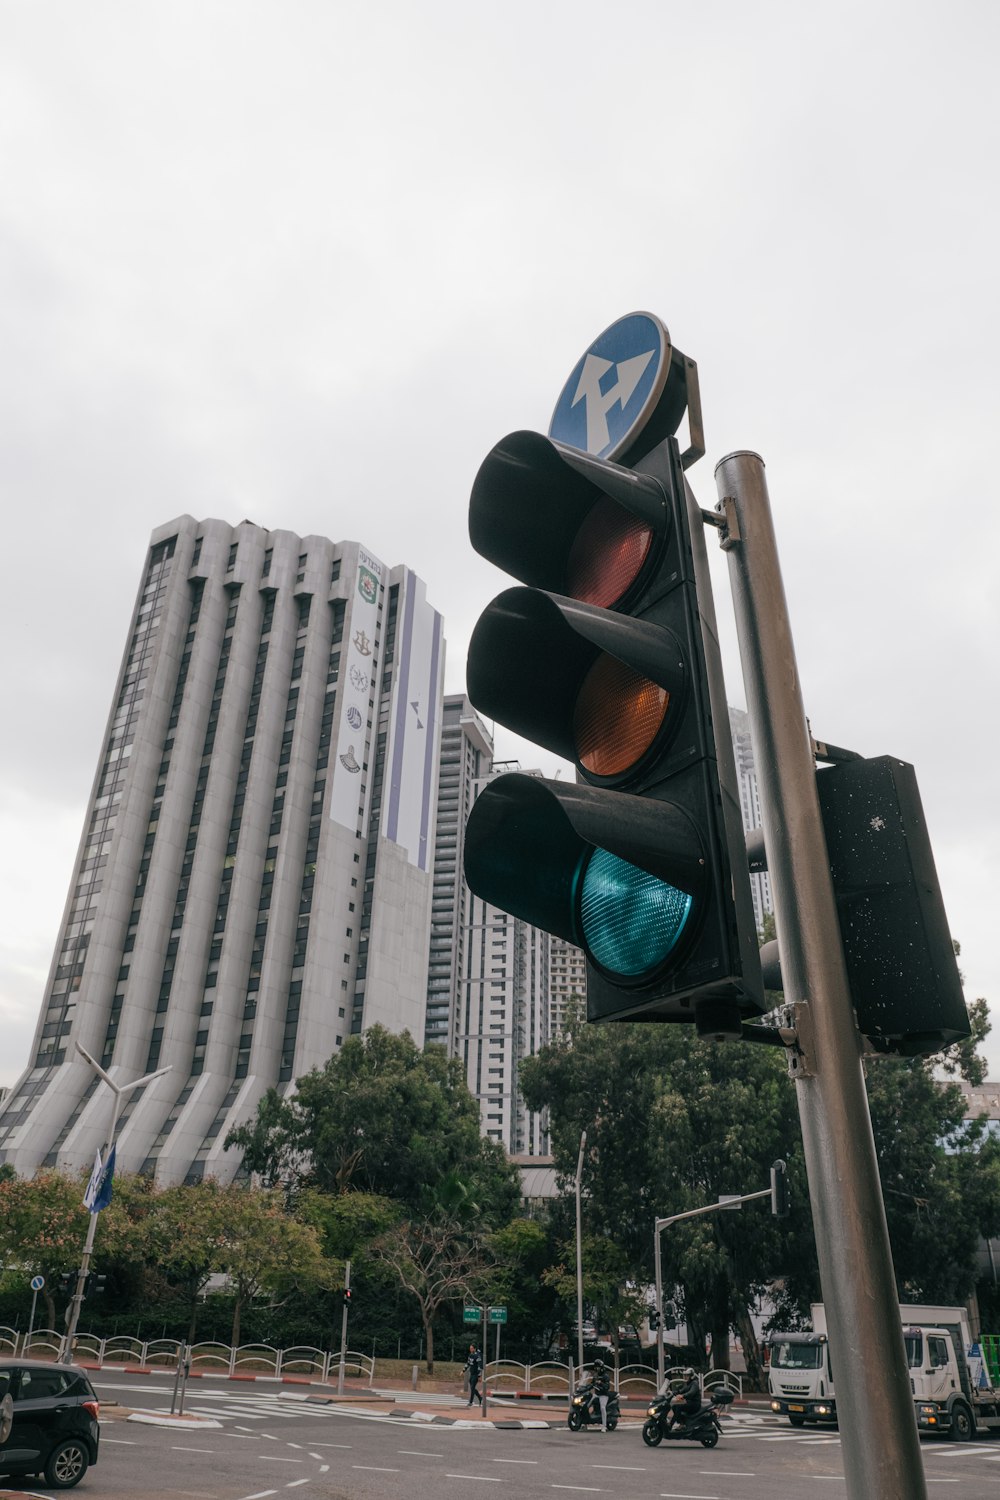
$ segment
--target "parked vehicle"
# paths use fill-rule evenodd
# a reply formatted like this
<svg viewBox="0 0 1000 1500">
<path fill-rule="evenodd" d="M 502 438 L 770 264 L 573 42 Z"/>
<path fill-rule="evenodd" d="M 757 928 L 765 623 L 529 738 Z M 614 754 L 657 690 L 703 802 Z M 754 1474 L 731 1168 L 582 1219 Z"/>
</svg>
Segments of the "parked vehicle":
<svg viewBox="0 0 1000 1500">
<path fill-rule="evenodd" d="M 567 1420 L 570 1430 L 576 1432 L 587 1426 L 601 1426 L 601 1418 L 598 1400 L 594 1393 L 592 1380 L 589 1376 L 577 1386 L 574 1392 Z M 613 1389 L 609 1392 L 606 1418 L 608 1431 L 613 1431 L 618 1425 L 620 1418 L 619 1396 Z"/>
<path fill-rule="evenodd" d="M 668 1426 L 669 1407 L 675 1391 L 669 1388 L 650 1401 L 642 1431 L 643 1441 L 649 1446 L 656 1446 L 662 1441 L 684 1440 L 700 1442 L 705 1448 L 713 1448 L 717 1444 L 722 1428 L 718 1413 L 734 1400 L 732 1391 L 723 1387 L 705 1393 L 700 1410 Z"/>
<path fill-rule="evenodd" d="M 904 1304 L 899 1305 L 918 1428 L 925 1433 L 943 1433 L 955 1441 L 967 1441 L 978 1433 L 1000 1430 L 1000 1372 L 975 1351 L 985 1346 L 995 1350 L 998 1342 L 991 1335 L 974 1345 L 965 1308 Z M 812 1305 L 813 1333 L 777 1333 L 770 1336 L 771 1358 L 769 1377 L 772 1410 L 787 1415 L 793 1427 L 809 1422 L 836 1422 L 836 1400 L 824 1305 Z"/>
<path fill-rule="evenodd" d="M 11 1475 L 43 1475 L 48 1488 L 69 1488 L 77 1484 L 97 1460 L 99 1447 L 99 1401 L 85 1373 L 79 1367 L 28 1359 L 0 1359 L 0 1473 Z"/>
</svg>

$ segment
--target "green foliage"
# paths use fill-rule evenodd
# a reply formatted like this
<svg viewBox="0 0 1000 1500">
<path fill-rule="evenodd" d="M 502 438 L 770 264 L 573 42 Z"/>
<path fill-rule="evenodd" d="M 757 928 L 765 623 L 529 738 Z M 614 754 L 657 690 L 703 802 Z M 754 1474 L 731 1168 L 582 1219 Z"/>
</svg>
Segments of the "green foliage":
<svg viewBox="0 0 1000 1500">
<path fill-rule="evenodd" d="M 377 1025 L 361 1035 L 350 1037 L 327 1063 L 298 1080 L 296 1097 L 286 1102 L 265 1095 L 254 1123 L 228 1136 L 227 1145 L 244 1146 L 249 1170 L 275 1173 L 277 1164 L 300 1160 L 306 1180 L 327 1193 L 362 1192 L 394 1200 L 419 1217 L 430 1218 L 457 1211 L 460 1197 L 486 1226 L 503 1223 L 517 1209 L 517 1177 L 500 1146 L 481 1137 L 478 1105 L 467 1087 L 462 1064 L 435 1047 L 422 1052 L 408 1034 L 396 1035 Z"/>
</svg>

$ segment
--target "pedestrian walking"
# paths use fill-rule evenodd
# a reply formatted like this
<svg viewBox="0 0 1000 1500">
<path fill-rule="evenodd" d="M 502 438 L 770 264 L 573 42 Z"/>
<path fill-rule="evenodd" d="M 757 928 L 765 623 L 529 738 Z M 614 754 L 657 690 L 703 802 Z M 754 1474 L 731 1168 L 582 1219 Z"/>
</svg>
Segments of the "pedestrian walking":
<svg viewBox="0 0 1000 1500">
<path fill-rule="evenodd" d="M 471 1407 L 476 1399 L 482 1407 L 482 1397 L 477 1388 L 482 1372 L 482 1360 L 477 1347 L 473 1344 L 469 1348 L 469 1352 L 466 1364 L 466 1372 L 470 1391 L 468 1405 Z"/>
</svg>

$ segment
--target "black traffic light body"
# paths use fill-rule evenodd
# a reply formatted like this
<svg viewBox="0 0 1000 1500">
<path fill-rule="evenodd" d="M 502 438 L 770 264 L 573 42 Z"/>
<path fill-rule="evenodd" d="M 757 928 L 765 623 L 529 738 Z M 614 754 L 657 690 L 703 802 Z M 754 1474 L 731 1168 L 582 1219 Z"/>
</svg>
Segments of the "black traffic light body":
<svg viewBox="0 0 1000 1500">
<path fill-rule="evenodd" d="M 929 1055 L 971 1034 L 970 1023 L 913 767 L 894 757 L 849 760 L 818 771 L 816 778 L 849 982 L 859 1030 L 877 1050 L 912 1055 Z"/>
<path fill-rule="evenodd" d="M 789 1215 L 789 1201 L 787 1177 L 787 1167 L 784 1160 L 778 1159 L 772 1165 L 770 1170 L 771 1190 L 771 1204 L 772 1214 L 777 1217 L 784 1218 Z"/>
<path fill-rule="evenodd" d="M 739 1035 L 741 1020 L 763 1012 L 763 992 L 701 514 L 684 477 L 677 441 L 669 436 L 627 468 L 523 431 L 498 443 L 479 470 L 470 501 L 470 535 L 475 549 L 528 586 L 509 589 L 490 604 L 475 628 L 467 661 L 469 698 L 486 715 L 576 765 L 578 785 L 514 774 L 489 783 L 474 805 L 466 831 L 465 868 L 470 887 L 484 899 L 580 946 L 588 959 L 588 1019 L 695 1020 L 704 1035 Z"/>
</svg>

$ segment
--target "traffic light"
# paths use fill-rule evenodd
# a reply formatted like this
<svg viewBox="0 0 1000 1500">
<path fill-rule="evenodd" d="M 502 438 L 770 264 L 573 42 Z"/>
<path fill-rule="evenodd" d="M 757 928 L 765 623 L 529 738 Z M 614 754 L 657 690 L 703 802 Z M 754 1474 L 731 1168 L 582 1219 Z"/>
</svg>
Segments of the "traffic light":
<svg viewBox="0 0 1000 1500">
<path fill-rule="evenodd" d="M 771 1196 L 771 1203 L 772 1215 L 781 1218 L 787 1217 L 789 1213 L 789 1201 L 786 1163 L 780 1159 L 774 1162 L 770 1170 Z"/>
<path fill-rule="evenodd" d="M 106 1290 L 107 1274 L 90 1272 L 87 1276 L 84 1289 L 84 1297 L 94 1294 L 101 1294 Z"/>
<path fill-rule="evenodd" d="M 651 1307 L 648 1311 L 648 1324 L 650 1331 L 654 1332 L 658 1329 L 660 1321 L 660 1313 L 656 1307 Z"/>
<path fill-rule="evenodd" d="M 59 1288 L 62 1293 L 67 1294 L 71 1292 L 77 1278 L 77 1272 L 66 1271 L 59 1273 L 58 1280 Z"/>
<path fill-rule="evenodd" d="M 895 757 L 855 758 L 819 770 L 816 778 L 849 982 L 859 1030 L 878 1051 L 927 1056 L 971 1034 L 970 1023 L 913 767 Z"/>
<path fill-rule="evenodd" d="M 693 362 L 673 352 L 660 404 L 642 436 L 617 442 L 615 463 L 533 432 L 516 432 L 499 443 L 482 464 L 471 493 L 469 524 L 473 547 L 526 586 L 508 589 L 488 606 L 473 632 L 468 659 L 468 696 L 482 713 L 576 765 L 577 784 L 512 773 L 488 783 L 474 804 L 466 829 L 465 872 L 472 891 L 491 903 L 579 946 L 588 958 L 587 1004 L 589 1020 L 694 1021 L 703 1035 L 740 1035 L 742 1020 L 763 1013 L 763 990 L 701 512 L 685 480 L 675 429 L 696 379 Z M 598 389 L 593 372 L 578 383 L 584 399 Z M 573 376 L 556 412 L 572 404 Z M 662 411 L 668 411 L 671 431 L 662 436 Z"/>
<path fill-rule="evenodd" d="M 342 1291 L 343 1302 L 345 1307 L 349 1308 L 351 1304 L 352 1293 L 350 1288 L 344 1288 Z"/>
</svg>

